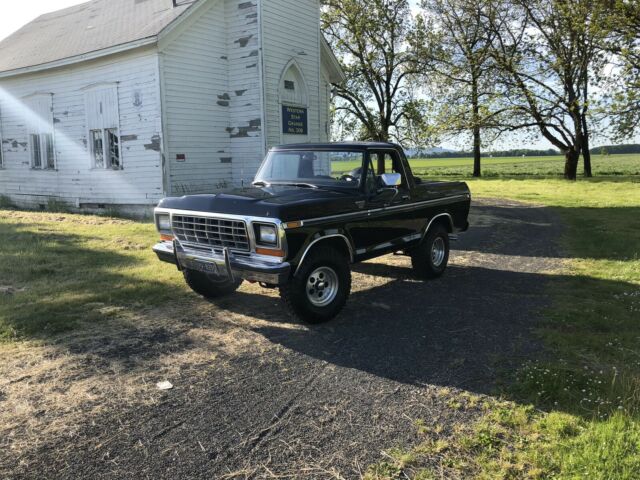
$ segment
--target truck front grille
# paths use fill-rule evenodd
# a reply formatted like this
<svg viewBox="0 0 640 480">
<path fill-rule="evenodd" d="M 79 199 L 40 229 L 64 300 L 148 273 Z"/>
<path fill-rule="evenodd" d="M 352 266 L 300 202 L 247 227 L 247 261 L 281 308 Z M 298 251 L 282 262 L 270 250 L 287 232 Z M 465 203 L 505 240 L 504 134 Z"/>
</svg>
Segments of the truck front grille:
<svg viewBox="0 0 640 480">
<path fill-rule="evenodd" d="M 233 250 L 242 251 L 249 251 L 250 247 L 245 221 L 216 218 L 195 216 L 179 215 L 172 215 L 172 224 L 173 232 L 180 242 L 190 244 L 215 248 L 222 248 L 226 247 Z"/>
</svg>

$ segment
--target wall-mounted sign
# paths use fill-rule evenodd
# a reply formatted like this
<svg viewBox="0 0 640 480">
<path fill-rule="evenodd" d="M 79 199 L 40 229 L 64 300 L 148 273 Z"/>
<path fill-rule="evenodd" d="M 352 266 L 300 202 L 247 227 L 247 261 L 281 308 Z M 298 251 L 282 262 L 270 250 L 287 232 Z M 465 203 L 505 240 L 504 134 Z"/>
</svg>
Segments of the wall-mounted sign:
<svg viewBox="0 0 640 480">
<path fill-rule="evenodd" d="M 293 107 L 282 105 L 283 132 L 285 134 L 291 134 L 308 135 L 308 123 L 307 108 Z"/>
</svg>

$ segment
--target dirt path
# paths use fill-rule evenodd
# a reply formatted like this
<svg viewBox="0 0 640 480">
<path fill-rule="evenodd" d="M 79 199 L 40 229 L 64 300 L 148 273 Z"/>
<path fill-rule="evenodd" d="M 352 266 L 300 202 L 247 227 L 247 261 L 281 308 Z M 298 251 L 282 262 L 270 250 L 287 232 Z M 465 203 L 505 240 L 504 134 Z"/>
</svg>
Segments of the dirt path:
<svg viewBox="0 0 640 480">
<path fill-rule="evenodd" d="M 193 312 L 183 312 L 177 326 L 163 326 L 158 318 L 151 327 L 129 325 L 118 338 L 86 336 L 60 341 L 69 362 L 90 358 L 111 373 L 99 379 L 115 383 L 114 391 L 137 381 L 141 394 L 109 395 L 97 385 L 91 406 L 57 414 L 56 421 L 70 427 L 55 435 L 41 435 L 17 421 L 15 438 L 0 440 L 0 477 L 31 478 L 357 478 L 369 464 L 382 460 L 384 449 L 416 442 L 416 418 L 445 430 L 474 418 L 476 410 L 451 408 L 451 399 L 462 390 L 490 395 L 500 371 L 515 366 L 538 351 L 530 331 L 547 302 L 544 289 L 547 274 L 559 268 L 562 262 L 557 243 L 561 224 L 550 210 L 492 199 L 474 204 L 470 231 L 454 244 L 450 268 L 444 278 L 426 283 L 414 280 L 407 257 L 391 256 L 354 266 L 354 292 L 346 309 L 335 322 L 311 328 L 298 324 L 285 314 L 275 294 L 263 295 L 261 289 L 249 286 L 215 306 L 192 297 Z M 176 386 L 171 391 L 156 391 L 154 381 L 167 378 Z M 34 394 L 37 385 L 25 384 L 25 395 Z M 23 440 L 21 449 L 14 448 L 19 436 Z M 17 382 L 25 382 L 24 375 L 15 374 Z"/>
</svg>

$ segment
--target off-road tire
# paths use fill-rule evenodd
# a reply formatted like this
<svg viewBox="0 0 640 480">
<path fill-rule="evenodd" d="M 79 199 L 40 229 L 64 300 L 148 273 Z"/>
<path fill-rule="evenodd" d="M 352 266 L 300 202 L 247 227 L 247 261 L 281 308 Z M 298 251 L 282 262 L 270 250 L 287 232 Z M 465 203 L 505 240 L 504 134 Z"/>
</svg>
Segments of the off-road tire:
<svg viewBox="0 0 640 480">
<path fill-rule="evenodd" d="M 297 273 L 284 285 L 280 286 L 280 296 L 291 313 L 303 321 L 314 324 L 326 322 L 334 318 L 344 307 L 351 291 L 351 273 L 348 259 L 344 254 L 333 248 L 325 247 L 316 247 L 308 254 Z M 308 291 L 309 283 L 312 279 L 311 275 L 320 269 L 329 269 L 334 272 L 337 280 L 337 291 L 333 300 L 325 306 L 315 306 L 309 298 Z"/>
<path fill-rule="evenodd" d="M 225 278 L 217 278 L 198 271 L 186 269 L 183 273 L 186 282 L 193 291 L 206 298 L 213 299 L 221 297 L 232 293 L 237 290 L 244 280 L 238 279 L 231 281 Z"/>
<path fill-rule="evenodd" d="M 447 229 L 442 225 L 436 225 L 430 229 L 420 245 L 411 251 L 411 255 L 412 267 L 418 276 L 425 279 L 431 279 L 439 277 L 445 272 L 448 262 L 450 250 L 450 243 Z M 436 243 L 443 248 L 442 256 L 439 254 L 434 256 L 434 246 Z"/>
</svg>

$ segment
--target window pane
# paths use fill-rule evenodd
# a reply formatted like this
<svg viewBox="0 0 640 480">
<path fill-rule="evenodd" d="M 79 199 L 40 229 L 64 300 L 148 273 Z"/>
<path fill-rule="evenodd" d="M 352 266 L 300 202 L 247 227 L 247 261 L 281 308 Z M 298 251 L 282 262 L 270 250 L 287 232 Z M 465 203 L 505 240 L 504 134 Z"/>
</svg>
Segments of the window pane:
<svg viewBox="0 0 640 480">
<path fill-rule="evenodd" d="M 117 129 L 109 129 L 106 131 L 107 135 L 108 146 L 109 160 L 109 165 L 115 169 L 119 169 L 121 165 L 120 160 L 119 140 L 117 133 Z"/>
<path fill-rule="evenodd" d="M 42 168 L 41 155 L 41 149 L 40 136 L 37 134 L 30 134 L 31 152 L 31 159 L 33 168 Z"/>
<path fill-rule="evenodd" d="M 353 187 L 358 187 L 360 183 L 363 157 L 363 152 L 312 150 L 293 150 L 289 151 L 274 151 L 269 153 L 256 177 L 256 181 L 262 181 L 269 184 L 294 184 L 298 183 L 322 186 Z"/>
<path fill-rule="evenodd" d="M 53 136 L 54 135 L 50 134 L 43 135 L 45 143 L 46 163 L 46 168 L 50 169 L 54 169 L 55 167 L 54 147 L 53 140 Z"/>
<path fill-rule="evenodd" d="M 103 136 L 101 130 L 91 130 L 90 133 L 91 149 L 93 160 L 94 167 L 99 168 L 104 168 L 104 159 Z"/>
</svg>

